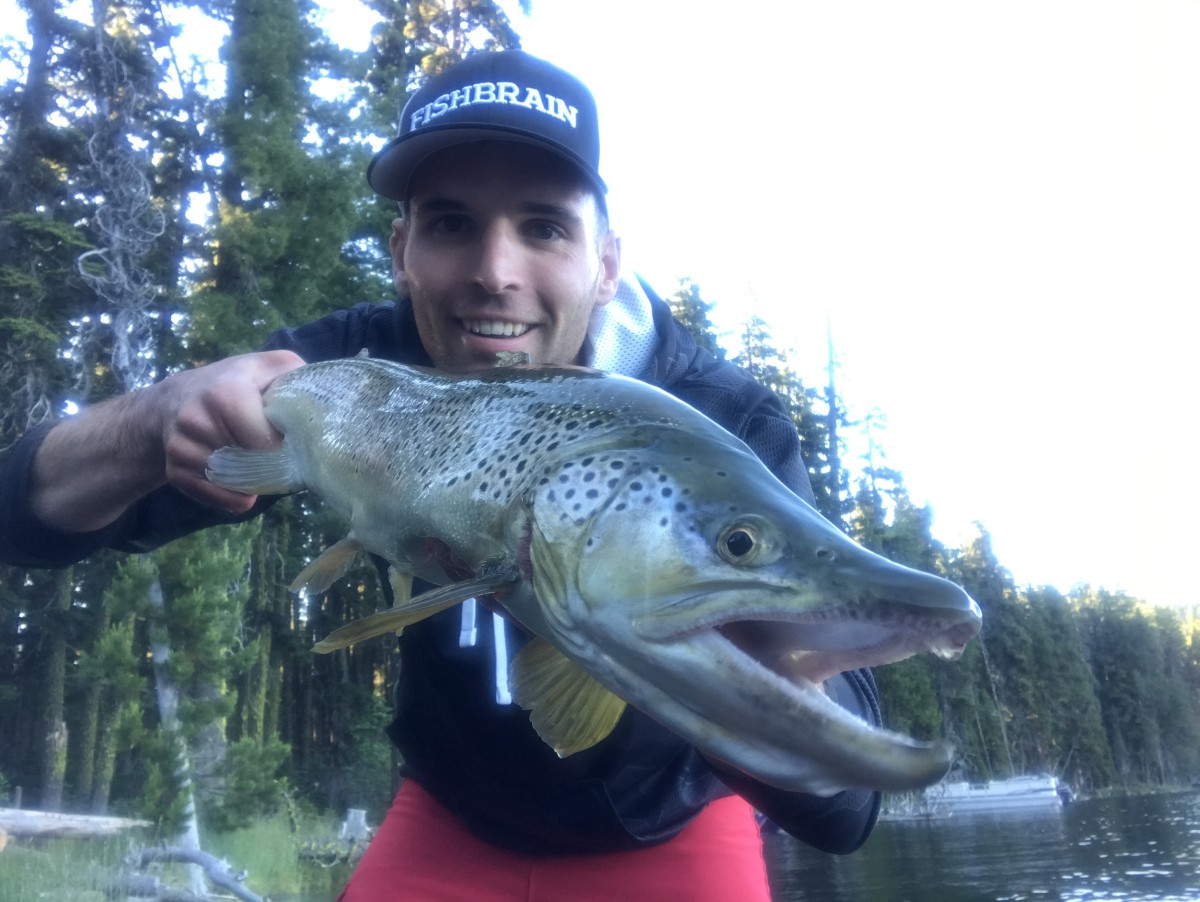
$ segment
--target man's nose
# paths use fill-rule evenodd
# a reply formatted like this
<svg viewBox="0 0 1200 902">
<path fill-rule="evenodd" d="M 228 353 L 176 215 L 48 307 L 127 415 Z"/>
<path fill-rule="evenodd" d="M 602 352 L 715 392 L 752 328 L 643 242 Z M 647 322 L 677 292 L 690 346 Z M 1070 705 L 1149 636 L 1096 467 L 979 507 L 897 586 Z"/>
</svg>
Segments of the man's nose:
<svg viewBox="0 0 1200 902">
<path fill-rule="evenodd" d="M 482 232 L 480 239 L 478 267 L 475 280 L 489 295 L 497 295 L 520 286 L 520 265 L 521 249 L 518 237 L 505 224 L 493 224 Z"/>
</svg>

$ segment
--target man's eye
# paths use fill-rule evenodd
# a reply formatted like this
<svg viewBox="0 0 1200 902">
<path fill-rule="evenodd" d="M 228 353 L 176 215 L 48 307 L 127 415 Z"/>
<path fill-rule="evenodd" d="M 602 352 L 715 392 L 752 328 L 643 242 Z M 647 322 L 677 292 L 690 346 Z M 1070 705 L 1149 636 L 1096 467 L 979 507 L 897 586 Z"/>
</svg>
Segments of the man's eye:
<svg viewBox="0 0 1200 902">
<path fill-rule="evenodd" d="M 451 214 L 440 217 L 433 224 L 434 230 L 441 233 L 452 234 L 460 233 L 465 230 L 467 225 L 465 217 Z"/>
<path fill-rule="evenodd" d="M 527 225 L 527 231 L 530 236 L 538 240 L 547 241 L 562 237 L 563 233 L 559 227 L 551 223 L 545 222 L 534 222 Z"/>
</svg>

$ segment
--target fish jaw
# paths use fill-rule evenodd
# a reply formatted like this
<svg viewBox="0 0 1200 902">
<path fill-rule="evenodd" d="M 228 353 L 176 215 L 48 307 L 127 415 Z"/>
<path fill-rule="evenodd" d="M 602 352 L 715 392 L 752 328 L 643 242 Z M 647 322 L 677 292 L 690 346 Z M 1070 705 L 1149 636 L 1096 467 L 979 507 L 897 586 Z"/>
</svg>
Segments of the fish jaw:
<svg viewBox="0 0 1200 902">
<path fill-rule="evenodd" d="M 944 777 L 953 762 L 953 749 L 946 741 L 921 742 L 896 732 L 871 726 L 829 698 L 819 683 L 802 678 L 788 678 L 767 667 L 716 630 L 706 630 L 670 643 L 659 643 L 649 655 L 656 665 L 650 673 L 641 665 L 625 674 L 637 687 L 626 690 L 634 705 L 654 711 L 660 722 L 691 741 L 700 751 L 764 782 L 783 789 L 827 796 L 851 788 L 904 792 L 929 786 Z"/>
<path fill-rule="evenodd" d="M 782 592 L 746 584 L 706 587 L 706 608 L 720 603 L 728 612 L 726 618 L 695 624 L 674 635 L 620 615 L 614 606 L 592 608 L 588 617 L 570 629 L 572 653 L 597 679 L 708 754 L 779 788 L 828 795 L 851 787 L 905 792 L 929 785 L 945 776 L 954 755 L 946 742 L 927 743 L 869 725 L 826 697 L 822 682 L 845 670 L 887 664 L 933 648 L 959 651 L 977 628 L 970 624 L 928 625 L 918 616 L 903 614 L 874 621 L 845 617 L 833 607 L 802 609 L 793 596 L 789 605 Z"/>
</svg>

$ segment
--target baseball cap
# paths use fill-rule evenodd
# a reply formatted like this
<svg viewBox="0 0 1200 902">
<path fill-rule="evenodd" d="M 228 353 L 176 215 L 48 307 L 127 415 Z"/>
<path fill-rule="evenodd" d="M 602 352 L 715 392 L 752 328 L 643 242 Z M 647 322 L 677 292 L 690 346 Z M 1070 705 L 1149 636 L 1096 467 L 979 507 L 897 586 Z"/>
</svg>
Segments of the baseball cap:
<svg viewBox="0 0 1200 902">
<path fill-rule="evenodd" d="M 368 184 L 381 196 L 406 201 L 411 177 L 419 165 L 434 153 L 457 144 L 488 140 L 512 140 L 544 148 L 574 165 L 596 189 L 602 203 L 607 189 L 599 174 L 599 134 L 596 106 L 590 91 L 579 79 L 550 63 L 519 50 L 477 52 L 430 79 L 409 98 L 400 117 L 399 135 L 374 156 L 367 173 Z"/>
</svg>

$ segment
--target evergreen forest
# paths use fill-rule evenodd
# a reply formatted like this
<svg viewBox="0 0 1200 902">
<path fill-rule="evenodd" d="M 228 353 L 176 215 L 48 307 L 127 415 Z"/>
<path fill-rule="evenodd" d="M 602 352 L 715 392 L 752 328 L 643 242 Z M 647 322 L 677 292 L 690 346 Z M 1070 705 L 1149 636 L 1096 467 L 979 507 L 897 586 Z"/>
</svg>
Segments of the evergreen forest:
<svg viewBox="0 0 1200 902">
<path fill-rule="evenodd" d="M 0 452 L 41 423 L 183 369 L 256 348 L 274 327 L 306 322 L 340 306 L 392 298 L 387 237 L 394 207 L 371 195 L 363 177 L 371 152 L 394 133 L 399 109 L 415 83 L 467 53 L 520 46 L 517 26 L 493 0 L 365 0 L 378 19 L 368 51 L 350 52 L 329 39 L 310 0 L 197 0 L 190 2 L 19 0 L 28 35 L 0 37 Z M 312 498 L 297 494 L 245 525 L 201 532 L 144 555 L 102 553 L 61 571 L 0 567 L 0 803 L 20 795 L 24 807 L 149 817 L 174 830 L 194 797 L 202 823 L 229 828 L 293 804 L 324 812 L 366 807 L 377 824 L 393 794 L 400 762 L 382 730 L 390 719 L 389 689 L 401 664 L 391 643 L 376 640 L 325 657 L 311 653 L 313 643 L 338 626 L 376 610 L 382 598 L 374 568 L 357 568 L 317 599 L 288 593 L 293 575 L 342 534 L 342 525 Z M 947 736 L 960 752 L 956 772 L 968 779 L 1051 772 L 1083 792 L 1186 784 L 1200 775 L 1200 618 L 1096 587 L 1018 586 L 995 555 L 985 528 L 964 547 L 946 547 L 931 535 L 932 512 L 909 499 L 902 474 L 885 466 L 886 434 L 872 418 L 854 419 L 837 390 L 833 353 L 824 385 L 803 385 L 764 321 L 751 316 L 727 347 L 714 334 L 700 287 L 685 279 L 659 288 L 701 343 L 743 365 L 781 396 L 798 429 L 821 512 L 860 543 L 897 561 L 961 583 L 984 610 L 984 631 L 958 662 L 919 658 L 877 670 L 888 725 L 919 737 Z M 221 71 L 192 57 L 201 20 L 220 43 Z M 850 435 L 869 437 L 865 460 L 846 451 Z"/>
</svg>

